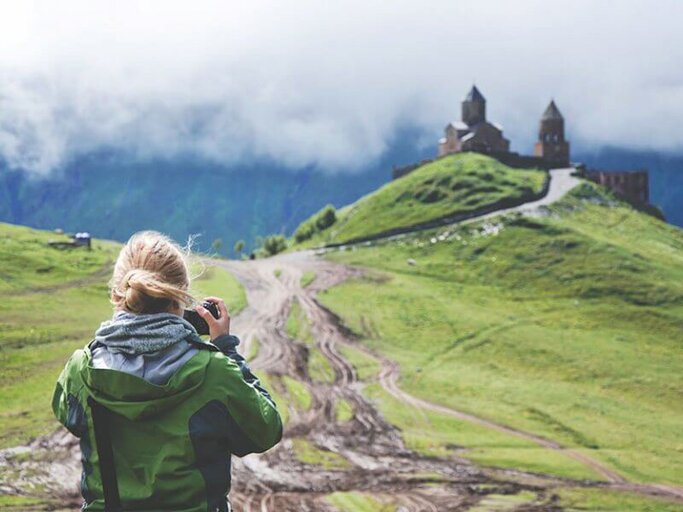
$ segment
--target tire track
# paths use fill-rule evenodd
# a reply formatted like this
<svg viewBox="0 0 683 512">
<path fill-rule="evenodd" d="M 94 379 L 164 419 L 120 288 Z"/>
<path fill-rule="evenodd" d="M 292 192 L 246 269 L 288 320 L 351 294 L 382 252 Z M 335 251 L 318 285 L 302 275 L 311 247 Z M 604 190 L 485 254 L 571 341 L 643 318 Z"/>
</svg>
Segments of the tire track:
<svg viewBox="0 0 683 512">
<path fill-rule="evenodd" d="M 302 290 L 300 279 L 304 269 L 299 265 L 279 258 L 246 262 L 215 262 L 230 270 L 245 287 L 249 305 L 234 321 L 235 332 L 259 339 L 260 354 L 251 363 L 256 370 L 297 377 L 308 389 L 312 397 L 311 410 L 290 420 L 283 443 L 266 454 L 244 457 L 253 463 L 235 466 L 235 503 L 240 503 L 245 510 L 263 511 L 284 510 L 321 510 L 321 495 L 335 491 L 375 492 L 382 489 L 407 511 L 452 510 L 424 482 L 411 480 L 408 476 L 418 474 L 440 474 L 439 481 L 450 487 L 451 498 L 461 494 L 464 501 L 473 502 L 471 482 L 492 482 L 491 478 L 468 464 L 455 463 L 449 460 L 438 460 L 413 453 L 404 446 L 399 432 L 382 418 L 372 404 L 361 395 L 356 370 L 337 350 L 337 344 L 345 339 L 333 316 L 318 304 L 314 297 L 315 291 L 322 285 L 327 286 L 344 279 L 354 272 L 340 274 L 338 269 L 319 267 L 317 289 L 314 285 Z M 304 345 L 287 337 L 285 331 L 286 320 L 293 301 L 298 301 L 304 313 L 310 320 L 315 346 L 329 362 L 335 374 L 334 382 L 328 385 L 312 381 L 300 356 Z M 350 465 L 347 469 L 331 471 L 299 463 L 286 439 L 303 436 L 314 445 L 342 455 Z M 353 406 L 353 419 L 341 424 L 336 420 L 335 404 L 342 397 Z M 239 483 L 256 479 L 264 484 L 262 489 L 249 488 Z M 296 371 L 285 372 L 285 367 Z"/>
<path fill-rule="evenodd" d="M 372 352 L 359 343 L 344 329 L 338 329 L 337 334 L 339 341 L 359 350 L 378 361 L 382 367 L 379 376 L 379 382 L 384 389 L 396 399 L 419 409 L 428 410 L 460 419 L 486 428 L 517 437 L 536 444 L 541 447 L 557 451 L 589 468 L 601 476 L 609 483 L 611 488 L 655 496 L 663 496 L 683 501 L 683 491 L 680 487 L 661 484 L 638 484 L 629 482 L 621 475 L 601 462 L 575 449 L 566 447 L 557 442 L 538 435 L 511 427 L 456 409 L 422 399 L 408 393 L 401 389 L 398 384 L 400 369 L 398 364 Z M 340 319 L 321 305 L 315 302 L 320 312 L 315 316 L 322 321 L 334 324 L 340 324 Z M 326 265 L 336 266 L 332 262 Z"/>
</svg>

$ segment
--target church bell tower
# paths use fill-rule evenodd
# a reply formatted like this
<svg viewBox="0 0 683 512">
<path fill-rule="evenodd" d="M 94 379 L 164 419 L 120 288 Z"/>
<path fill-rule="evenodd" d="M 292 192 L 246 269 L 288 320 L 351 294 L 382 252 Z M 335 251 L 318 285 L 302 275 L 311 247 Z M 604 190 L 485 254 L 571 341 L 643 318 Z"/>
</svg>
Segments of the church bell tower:
<svg viewBox="0 0 683 512">
<path fill-rule="evenodd" d="M 464 100 L 461 105 L 462 109 L 462 121 L 470 127 L 486 120 L 486 100 L 474 84 L 472 88 Z"/>
<path fill-rule="evenodd" d="M 554 102 L 552 100 L 541 117 L 539 132 L 539 140 L 535 143 L 534 155 L 540 157 L 555 166 L 569 166 L 569 143 L 565 140 L 564 127 L 564 118 Z"/>
</svg>

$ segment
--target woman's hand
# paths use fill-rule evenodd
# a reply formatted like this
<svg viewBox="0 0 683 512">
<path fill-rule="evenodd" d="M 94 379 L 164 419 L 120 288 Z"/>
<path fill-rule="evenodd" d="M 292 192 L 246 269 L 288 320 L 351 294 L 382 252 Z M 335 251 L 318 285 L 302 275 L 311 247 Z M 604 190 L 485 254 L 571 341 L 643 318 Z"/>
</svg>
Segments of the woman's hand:
<svg viewBox="0 0 683 512">
<path fill-rule="evenodd" d="M 207 297 L 203 300 L 217 304 L 219 312 L 219 318 L 217 319 L 206 309 L 202 305 L 197 305 L 196 308 L 197 313 L 206 321 L 209 327 L 209 331 L 210 339 L 215 339 L 220 336 L 230 334 L 230 317 L 223 299 L 216 297 Z"/>
</svg>

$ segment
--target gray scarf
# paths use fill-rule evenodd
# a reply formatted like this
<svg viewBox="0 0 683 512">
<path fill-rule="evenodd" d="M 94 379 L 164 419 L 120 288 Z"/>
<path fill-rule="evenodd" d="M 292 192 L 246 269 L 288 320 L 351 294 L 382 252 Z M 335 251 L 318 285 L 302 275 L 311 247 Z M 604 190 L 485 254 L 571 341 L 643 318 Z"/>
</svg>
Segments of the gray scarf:
<svg viewBox="0 0 683 512">
<path fill-rule="evenodd" d="M 95 340 L 106 347 L 109 352 L 133 355 L 153 353 L 167 348 L 186 338 L 192 334 L 196 334 L 194 327 L 180 316 L 169 313 L 162 313 L 137 315 L 124 311 L 117 311 L 111 320 L 103 322 L 95 334 Z"/>
</svg>

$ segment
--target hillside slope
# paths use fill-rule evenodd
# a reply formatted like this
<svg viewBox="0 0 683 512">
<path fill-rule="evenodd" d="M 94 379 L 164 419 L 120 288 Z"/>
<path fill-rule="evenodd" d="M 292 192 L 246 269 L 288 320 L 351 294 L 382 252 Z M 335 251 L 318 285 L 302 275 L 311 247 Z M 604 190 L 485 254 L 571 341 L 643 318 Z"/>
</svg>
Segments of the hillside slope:
<svg viewBox="0 0 683 512">
<path fill-rule="evenodd" d="M 546 177 L 546 172 L 533 169 L 513 169 L 487 156 L 474 153 L 463 153 L 444 157 L 417 169 L 406 176 L 388 183 L 350 205 L 338 210 L 336 222 L 325 229 L 316 228 L 316 215 L 301 224 L 295 233 L 295 241 L 302 242 L 307 246 L 347 241 L 370 236 L 397 228 L 419 224 L 446 216 L 469 213 L 488 207 L 503 207 L 516 205 L 539 196 L 542 192 Z"/>
<path fill-rule="evenodd" d="M 424 399 L 552 439 L 599 459 L 623 476 L 634 481 L 683 485 L 683 463 L 680 425 L 683 420 L 683 354 L 680 339 L 683 322 L 683 231 L 634 210 L 593 184 L 585 183 L 556 205 L 548 217 L 534 218 L 511 215 L 465 226 L 450 226 L 355 250 L 327 253 L 330 259 L 371 269 L 364 278 L 347 282 L 321 295 L 322 302 L 342 318 L 367 348 L 400 364 L 400 387 Z M 367 390 L 390 420 L 401 427 L 411 447 L 430 453 L 453 453 L 485 464 L 542 469 L 551 463 L 527 449 L 501 445 L 492 450 L 489 438 L 469 436 L 460 421 L 416 416 L 376 385 Z"/>
</svg>

